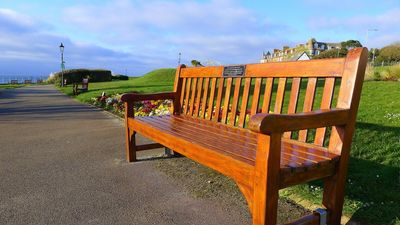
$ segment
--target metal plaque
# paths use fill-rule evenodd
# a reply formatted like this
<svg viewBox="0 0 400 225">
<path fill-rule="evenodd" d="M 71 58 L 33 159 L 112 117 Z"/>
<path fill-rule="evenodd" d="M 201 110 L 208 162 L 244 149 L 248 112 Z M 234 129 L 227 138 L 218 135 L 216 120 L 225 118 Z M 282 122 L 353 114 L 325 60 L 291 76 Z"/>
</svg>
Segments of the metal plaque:
<svg viewBox="0 0 400 225">
<path fill-rule="evenodd" d="M 245 65 L 236 65 L 234 66 L 228 66 L 224 67 L 223 73 L 223 77 L 238 77 L 243 76 L 245 75 L 245 71 L 246 67 Z"/>
</svg>

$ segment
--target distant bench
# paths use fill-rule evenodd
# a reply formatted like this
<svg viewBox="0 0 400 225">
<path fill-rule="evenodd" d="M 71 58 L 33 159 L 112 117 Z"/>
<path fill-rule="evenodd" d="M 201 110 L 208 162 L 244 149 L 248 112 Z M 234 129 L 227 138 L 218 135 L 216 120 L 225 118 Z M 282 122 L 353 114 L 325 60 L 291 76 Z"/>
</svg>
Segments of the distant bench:
<svg viewBox="0 0 400 225">
<path fill-rule="evenodd" d="M 324 181 L 323 208 L 308 216 L 302 218 L 291 224 L 323 224 L 326 220 L 328 224 L 340 224 L 344 198 L 344 191 L 350 150 L 368 54 L 366 48 L 357 48 L 350 51 L 346 58 L 258 64 L 224 67 L 223 66 L 186 68 L 182 65 L 177 70 L 173 92 L 153 94 L 124 94 L 122 99 L 125 103 L 126 137 L 126 155 L 129 162 L 136 161 L 136 152 L 164 146 L 220 172 L 234 180 L 245 197 L 252 215 L 253 225 L 276 224 L 279 189 L 319 179 Z M 163 116 L 134 117 L 134 102 L 146 100 L 173 99 L 173 115 Z M 157 142 L 156 144 L 136 145 L 136 132 Z M 322 84 L 322 96 L 317 98 L 316 91 L 318 84 Z M 335 85 L 339 85 L 338 95 L 334 95 Z M 303 82 L 307 87 L 302 89 Z M 332 107 L 333 100 L 337 105 Z M 301 111 L 299 105 L 303 106 Z"/>
<path fill-rule="evenodd" d="M 80 88 L 78 83 L 73 83 L 73 93 L 74 95 L 78 95 L 79 93 L 88 91 L 88 87 L 89 83 L 88 78 L 86 78 L 82 80 L 81 86 Z"/>
</svg>

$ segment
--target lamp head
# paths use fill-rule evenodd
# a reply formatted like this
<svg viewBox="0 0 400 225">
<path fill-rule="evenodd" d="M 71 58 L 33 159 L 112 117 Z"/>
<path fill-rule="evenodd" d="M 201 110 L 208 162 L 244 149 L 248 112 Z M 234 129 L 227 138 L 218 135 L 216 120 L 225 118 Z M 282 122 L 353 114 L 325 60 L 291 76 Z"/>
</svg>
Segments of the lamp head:
<svg viewBox="0 0 400 225">
<path fill-rule="evenodd" d="M 63 53 L 64 49 L 64 46 L 62 42 L 59 47 L 60 48 L 60 52 Z"/>
</svg>

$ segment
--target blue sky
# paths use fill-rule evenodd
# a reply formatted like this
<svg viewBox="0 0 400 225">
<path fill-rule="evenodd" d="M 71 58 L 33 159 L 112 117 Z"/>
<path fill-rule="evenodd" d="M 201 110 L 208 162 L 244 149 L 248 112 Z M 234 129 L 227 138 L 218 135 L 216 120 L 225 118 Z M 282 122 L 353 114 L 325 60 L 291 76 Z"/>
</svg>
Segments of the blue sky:
<svg viewBox="0 0 400 225">
<path fill-rule="evenodd" d="M 178 53 L 182 52 L 182 62 L 188 64 L 193 58 L 207 64 L 257 63 L 263 51 L 280 48 L 284 45 L 292 46 L 305 42 L 312 37 L 320 41 L 337 42 L 355 38 L 370 47 L 380 47 L 400 41 L 400 0 L 357 0 L 349 1 L 339 0 L 245 1 L 226 0 L 194 1 L 112 0 L 86 0 L 52 1 L 0 0 L 0 75 L 45 75 L 60 70 L 60 53 L 58 47 L 62 41 L 65 46 L 65 59 L 67 68 L 101 68 L 110 69 L 115 73 L 123 73 L 127 71 L 129 75 L 140 75 L 150 70 L 162 67 L 177 67 Z M 370 29 L 379 30 L 366 32 Z"/>
</svg>

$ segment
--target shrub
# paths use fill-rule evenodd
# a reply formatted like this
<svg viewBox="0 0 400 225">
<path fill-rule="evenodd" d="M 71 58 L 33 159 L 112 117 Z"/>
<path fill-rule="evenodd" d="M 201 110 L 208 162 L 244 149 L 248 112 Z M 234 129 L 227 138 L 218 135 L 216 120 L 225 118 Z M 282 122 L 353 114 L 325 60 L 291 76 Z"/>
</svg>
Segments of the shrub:
<svg viewBox="0 0 400 225">
<path fill-rule="evenodd" d="M 374 71 L 374 67 L 369 64 L 368 64 L 366 68 L 365 75 L 365 80 L 375 80 Z"/>
<path fill-rule="evenodd" d="M 100 82 L 111 81 L 112 79 L 111 71 L 107 70 L 97 69 L 68 69 L 70 70 L 65 70 L 63 76 L 64 80 L 66 80 L 66 84 L 76 83 L 80 83 L 85 78 L 89 78 L 89 82 Z M 56 72 L 52 78 L 48 80 L 48 81 L 57 85 L 61 84 L 61 72 Z"/>
<path fill-rule="evenodd" d="M 374 71 L 373 74 L 373 80 L 378 81 L 382 79 L 381 74 L 379 71 Z"/>
<path fill-rule="evenodd" d="M 391 80 L 397 81 L 400 80 L 400 64 L 399 64 L 392 66 L 388 68 L 388 75 L 389 73 L 388 79 Z"/>
<path fill-rule="evenodd" d="M 334 58 L 346 57 L 348 50 L 344 48 L 341 49 L 332 49 L 321 52 L 319 55 L 316 55 L 312 58 L 315 59 Z"/>
<path fill-rule="evenodd" d="M 367 79 L 365 80 L 375 80 L 394 81 L 400 81 L 400 64 L 398 64 L 396 65 L 384 67 L 367 67 L 366 74 L 365 78 Z"/>
<path fill-rule="evenodd" d="M 117 74 L 119 75 L 114 75 L 112 76 L 112 80 L 129 80 L 129 77 L 125 75 L 123 75 Z"/>
</svg>

